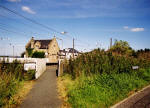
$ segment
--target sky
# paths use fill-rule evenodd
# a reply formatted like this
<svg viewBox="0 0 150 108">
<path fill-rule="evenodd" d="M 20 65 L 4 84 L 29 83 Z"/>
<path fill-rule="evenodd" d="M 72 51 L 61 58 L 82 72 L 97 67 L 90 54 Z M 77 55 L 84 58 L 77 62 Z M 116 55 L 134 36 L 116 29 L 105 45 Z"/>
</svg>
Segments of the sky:
<svg viewBox="0 0 150 108">
<path fill-rule="evenodd" d="M 82 51 L 89 51 L 95 48 L 101 48 L 108 49 L 111 37 L 113 40 L 123 40 L 129 42 L 130 46 L 135 50 L 139 49 L 150 48 L 150 0 L 0 0 L 0 5 L 3 6 L 37 22 L 47 26 L 50 28 L 54 29 L 59 32 L 67 31 L 67 35 L 62 35 L 58 33 L 48 29 L 42 27 L 24 19 L 0 7 L 0 55 L 13 55 L 13 45 L 14 47 L 14 51 L 15 55 L 19 55 L 25 50 L 25 46 L 28 41 L 33 37 L 36 39 L 50 39 L 54 37 L 54 35 L 59 38 L 58 40 L 60 48 L 62 48 L 62 42 L 60 39 L 63 39 L 63 48 L 68 48 L 72 47 L 72 39 L 75 38 L 75 49 Z"/>
</svg>

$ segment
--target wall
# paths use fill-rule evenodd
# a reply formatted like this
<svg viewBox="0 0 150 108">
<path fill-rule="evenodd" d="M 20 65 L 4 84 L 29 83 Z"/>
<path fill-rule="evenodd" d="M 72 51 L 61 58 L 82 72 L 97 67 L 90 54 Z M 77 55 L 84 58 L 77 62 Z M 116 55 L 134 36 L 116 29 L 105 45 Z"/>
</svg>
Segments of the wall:
<svg viewBox="0 0 150 108">
<path fill-rule="evenodd" d="M 63 64 L 64 60 L 63 59 L 59 59 L 58 66 L 58 76 L 61 76 L 63 73 Z"/>
<path fill-rule="evenodd" d="M 44 59 L 36 59 L 36 71 L 35 78 L 37 79 L 38 78 L 45 72 L 46 68 L 46 60 Z"/>
<path fill-rule="evenodd" d="M 44 72 L 46 69 L 46 65 L 47 59 L 45 58 L 39 59 L 41 58 L 10 58 L 4 57 L 6 58 L 0 57 L 0 62 L 3 61 L 8 62 L 6 63 L 11 63 L 15 60 L 20 61 L 22 63 L 24 63 L 25 67 L 24 65 L 24 70 L 32 69 L 33 67 L 34 64 L 35 66 L 36 72 L 35 77 L 36 79 L 40 77 Z"/>
<path fill-rule="evenodd" d="M 57 42 L 56 38 L 53 38 L 50 44 L 49 45 L 48 54 L 49 52 L 48 58 L 49 58 L 51 63 L 58 63 L 58 54 L 60 49 Z"/>
</svg>

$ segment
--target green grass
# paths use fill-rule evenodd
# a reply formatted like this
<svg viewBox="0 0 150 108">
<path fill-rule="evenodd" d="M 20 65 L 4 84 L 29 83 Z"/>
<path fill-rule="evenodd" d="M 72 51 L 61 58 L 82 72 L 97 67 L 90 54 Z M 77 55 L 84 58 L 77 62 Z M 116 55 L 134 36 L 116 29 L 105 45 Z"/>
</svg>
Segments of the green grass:
<svg viewBox="0 0 150 108">
<path fill-rule="evenodd" d="M 150 69 L 140 69 L 138 73 L 136 72 L 129 73 L 111 74 L 93 75 L 89 77 L 86 77 L 83 75 L 78 78 L 71 83 L 73 84 L 68 84 L 67 87 L 68 101 L 71 105 L 74 108 L 106 108 L 111 106 L 112 105 L 125 98 L 129 95 L 131 91 L 134 92 L 135 92 L 150 83 Z M 68 75 L 66 76 L 67 75 L 63 76 L 63 79 L 68 78 Z"/>
<path fill-rule="evenodd" d="M 71 59 L 68 61 L 64 61 L 64 74 L 67 74 L 67 78 L 65 75 L 63 79 L 63 80 L 67 80 L 69 74 L 72 79 L 69 81 L 73 84 L 68 83 L 67 89 L 67 93 L 68 101 L 71 105 L 74 108 L 81 108 L 79 107 L 86 108 L 105 108 L 109 107 L 114 104 L 125 98 L 129 95 L 135 92 L 150 83 L 150 61 L 144 58 L 136 58 L 132 56 L 122 55 L 113 54 L 112 52 L 97 49 L 90 52 L 82 54 L 75 59 Z M 139 66 L 139 69 L 135 70 L 132 69 L 132 66 Z"/>
<path fill-rule="evenodd" d="M 18 91 L 22 86 L 23 88 L 23 82 L 26 80 L 31 80 L 35 78 L 34 75 L 35 77 L 35 70 L 30 70 L 26 72 L 23 69 L 23 64 L 22 64 L 17 61 L 12 62 L 14 63 L 8 64 L 4 63 L 0 64 L 0 108 L 5 108 L 5 107 L 13 104 L 17 104 L 16 103 L 13 98 L 13 97 Z"/>
<path fill-rule="evenodd" d="M 21 82 L 20 81 L 15 79 L 15 76 L 9 73 L 10 74 L 3 73 L 0 77 L 0 107 L 3 107 L 7 104 L 11 104 L 13 103 L 9 101 L 12 100 L 12 95 L 13 97 L 14 93 L 15 95 Z"/>
</svg>

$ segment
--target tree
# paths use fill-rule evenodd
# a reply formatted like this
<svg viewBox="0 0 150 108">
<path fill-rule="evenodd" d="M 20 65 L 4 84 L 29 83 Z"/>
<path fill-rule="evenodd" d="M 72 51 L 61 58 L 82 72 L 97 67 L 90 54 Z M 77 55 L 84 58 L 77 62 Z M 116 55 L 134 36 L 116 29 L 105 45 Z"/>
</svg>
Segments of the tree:
<svg viewBox="0 0 150 108">
<path fill-rule="evenodd" d="M 25 51 L 21 53 L 21 57 L 24 57 L 25 53 Z"/>
<path fill-rule="evenodd" d="M 115 41 L 114 45 L 110 48 L 110 51 L 115 52 L 119 54 L 128 54 L 128 55 L 132 54 L 132 50 L 133 51 L 128 42 L 127 41 L 119 40 L 120 41 L 116 40 Z"/>
<path fill-rule="evenodd" d="M 33 52 L 33 48 L 28 48 L 26 49 L 28 56 L 28 57 L 32 57 Z"/>
<path fill-rule="evenodd" d="M 32 54 L 32 58 L 45 58 L 45 53 L 43 52 L 36 51 Z"/>
</svg>

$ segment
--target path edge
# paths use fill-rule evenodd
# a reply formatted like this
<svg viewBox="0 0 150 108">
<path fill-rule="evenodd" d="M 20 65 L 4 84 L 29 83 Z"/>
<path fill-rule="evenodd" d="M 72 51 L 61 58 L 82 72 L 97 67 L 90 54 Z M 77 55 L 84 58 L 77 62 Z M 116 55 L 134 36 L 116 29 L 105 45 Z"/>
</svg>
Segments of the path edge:
<svg viewBox="0 0 150 108">
<path fill-rule="evenodd" d="M 112 106 L 109 108 L 120 108 L 118 107 L 122 105 L 121 104 L 125 103 L 129 100 L 136 96 L 141 94 L 148 89 L 150 89 L 150 84 L 140 90 L 138 91 L 126 98 Z M 147 94 L 146 92 L 144 96 Z M 136 101 L 138 100 L 137 98 Z M 150 94 L 150 91 L 149 92 Z M 143 97 L 143 96 L 142 95 L 142 97 Z M 134 101 L 135 101 L 135 100 L 134 99 Z"/>
</svg>

